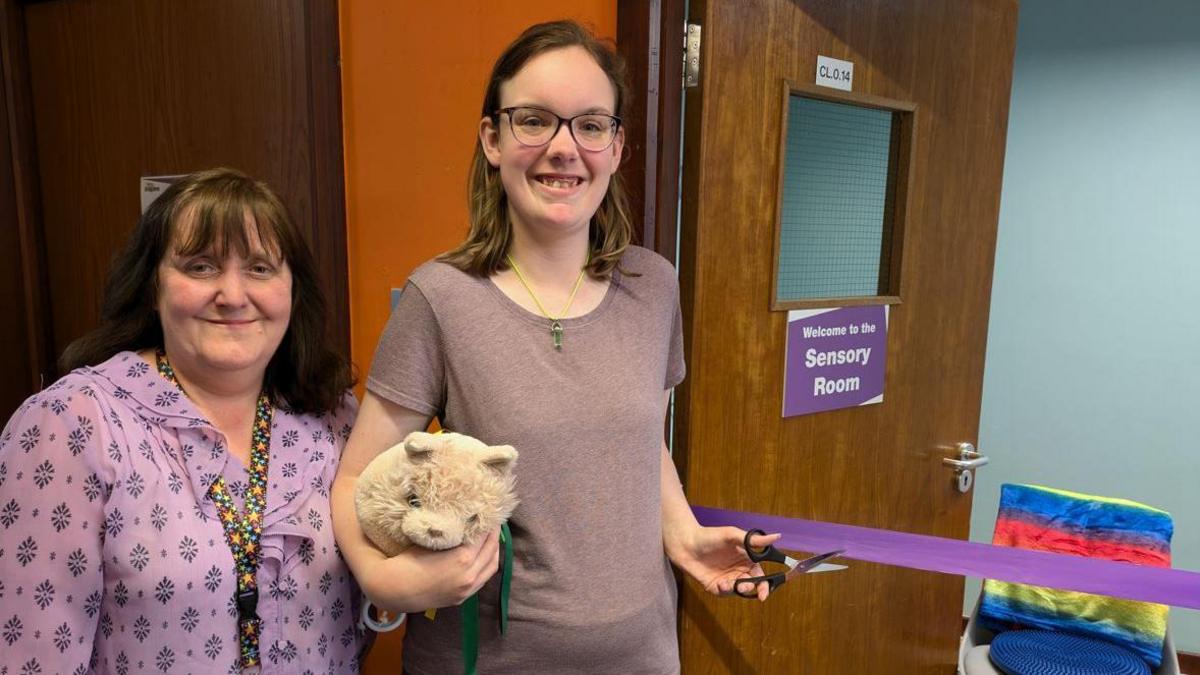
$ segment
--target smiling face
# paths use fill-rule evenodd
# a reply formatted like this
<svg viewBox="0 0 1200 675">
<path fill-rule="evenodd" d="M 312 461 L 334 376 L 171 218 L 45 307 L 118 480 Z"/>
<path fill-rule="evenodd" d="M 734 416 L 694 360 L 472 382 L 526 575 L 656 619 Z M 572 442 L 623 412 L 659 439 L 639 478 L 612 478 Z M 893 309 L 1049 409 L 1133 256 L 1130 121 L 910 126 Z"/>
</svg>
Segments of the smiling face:
<svg viewBox="0 0 1200 675">
<path fill-rule="evenodd" d="M 184 212 L 175 230 L 175 237 L 158 268 L 156 307 L 161 321 L 165 347 L 174 367 L 195 377 L 202 372 L 211 378 L 214 371 L 223 375 L 256 374 L 261 377 L 287 330 L 291 314 L 292 275 L 289 267 L 276 250 L 263 244 L 252 221 L 246 223 L 246 248 L 244 252 L 230 242 L 222 253 L 214 244 L 193 254 L 180 254 L 180 241 L 187 241 L 192 216 Z"/>
<path fill-rule="evenodd" d="M 610 178 L 619 166 L 624 138 L 622 129 L 610 147 L 599 151 L 584 150 L 576 144 L 566 123 L 547 144 L 536 147 L 524 146 L 513 135 L 508 114 L 502 114 L 496 119 L 486 117 L 480 121 L 480 138 L 483 151 L 489 163 L 498 169 L 508 201 L 509 218 L 516 230 L 537 230 L 544 234 L 564 234 L 586 232 L 591 219 L 607 194 Z M 564 119 L 587 113 L 615 114 L 616 93 L 608 77 L 588 52 L 579 46 L 548 50 L 532 58 L 511 78 L 500 85 L 500 108 L 527 106 L 548 111 Z"/>
</svg>

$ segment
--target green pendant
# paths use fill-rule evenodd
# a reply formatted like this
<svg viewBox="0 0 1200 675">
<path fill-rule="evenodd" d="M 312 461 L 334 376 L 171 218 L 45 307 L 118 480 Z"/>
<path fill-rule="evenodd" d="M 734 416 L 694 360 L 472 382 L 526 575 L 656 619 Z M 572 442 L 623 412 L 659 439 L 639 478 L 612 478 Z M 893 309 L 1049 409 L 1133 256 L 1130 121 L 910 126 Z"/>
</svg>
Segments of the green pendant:
<svg viewBox="0 0 1200 675">
<path fill-rule="evenodd" d="M 556 320 L 551 323 L 551 331 L 554 348 L 560 352 L 562 349 L 562 342 L 563 328 L 559 321 Z"/>
</svg>

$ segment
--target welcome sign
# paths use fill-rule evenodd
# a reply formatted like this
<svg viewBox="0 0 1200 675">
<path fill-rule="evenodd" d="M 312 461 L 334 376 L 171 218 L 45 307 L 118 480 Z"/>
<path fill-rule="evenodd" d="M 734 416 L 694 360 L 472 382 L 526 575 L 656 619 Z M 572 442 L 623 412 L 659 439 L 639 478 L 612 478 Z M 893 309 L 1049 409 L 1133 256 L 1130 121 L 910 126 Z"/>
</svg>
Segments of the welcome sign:
<svg viewBox="0 0 1200 675">
<path fill-rule="evenodd" d="M 788 311 L 783 407 L 783 417 L 806 414 L 882 402 L 886 359 L 888 305 Z"/>
</svg>

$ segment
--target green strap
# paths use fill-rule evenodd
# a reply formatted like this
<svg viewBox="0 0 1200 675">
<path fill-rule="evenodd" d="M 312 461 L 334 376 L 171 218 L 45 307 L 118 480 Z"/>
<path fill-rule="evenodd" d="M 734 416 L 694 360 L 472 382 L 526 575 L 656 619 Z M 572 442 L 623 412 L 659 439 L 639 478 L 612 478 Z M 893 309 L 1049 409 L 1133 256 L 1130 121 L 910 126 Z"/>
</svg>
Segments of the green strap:
<svg viewBox="0 0 1200 675">
<path fill-rule="evenodd" d="M 463 640 L 462 645 L 462 653 L 464 665 L 464 672 L 468 675 L 476 675 L 476 665 L 478 654 L 479 628 L 478 608 L 479 604 L 478 592 L 469 598 L 462 604 L 460 612 L 462 619 Z"/>
<path fill-rule="evenodd" d="M 462 619 L 462 652 L 465 675 L 476 675 L 479 639 L 479 596 L 478 591 L 462 604 L 460 612 Z M 507 627 L 508 602 L 510 593 L 513 563 L 513 554 L 512 539 L 508 524 L 504 523 L 501 527 L 500 541 L 504 548 L 501 582 L 499 613 L 500 630 L 502 635 L 506 633 Z"/>
<path fill-rule="evenodd" d="M 512 538 L 507 521 L 501 525 L 501 541 L 504 547 L 504 555 L 501 573 L 501 581 L 499 615 L 500 633 L 506 634 L 508 619 L 508 608 L 513 570 L 513 553 Z"/>
</svg>

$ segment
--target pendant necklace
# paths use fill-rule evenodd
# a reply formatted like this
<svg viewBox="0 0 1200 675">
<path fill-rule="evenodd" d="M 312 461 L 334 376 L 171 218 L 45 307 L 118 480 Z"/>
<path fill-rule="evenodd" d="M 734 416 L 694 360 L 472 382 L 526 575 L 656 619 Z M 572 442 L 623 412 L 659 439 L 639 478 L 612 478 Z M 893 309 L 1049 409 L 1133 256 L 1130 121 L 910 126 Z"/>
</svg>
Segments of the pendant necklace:
<svg viewBox="0 0 1200 675">
<path fill-rule="evenodd" d="M 583 282 L 586 271 L 586 265 L 582 268 L 578 277 L 564 306 L 556 317 L 551 315 L 542 304 L 511 255 L 506 255 L 506 259 L 512 268 L 517 277 L 528 293 L 543 316 L 550 321 L 550 328 L 554 349 L 558 351 L 562 351 L 563 337 L 563 328 L 560 321 L 567 313 Z"/>
</svg>

